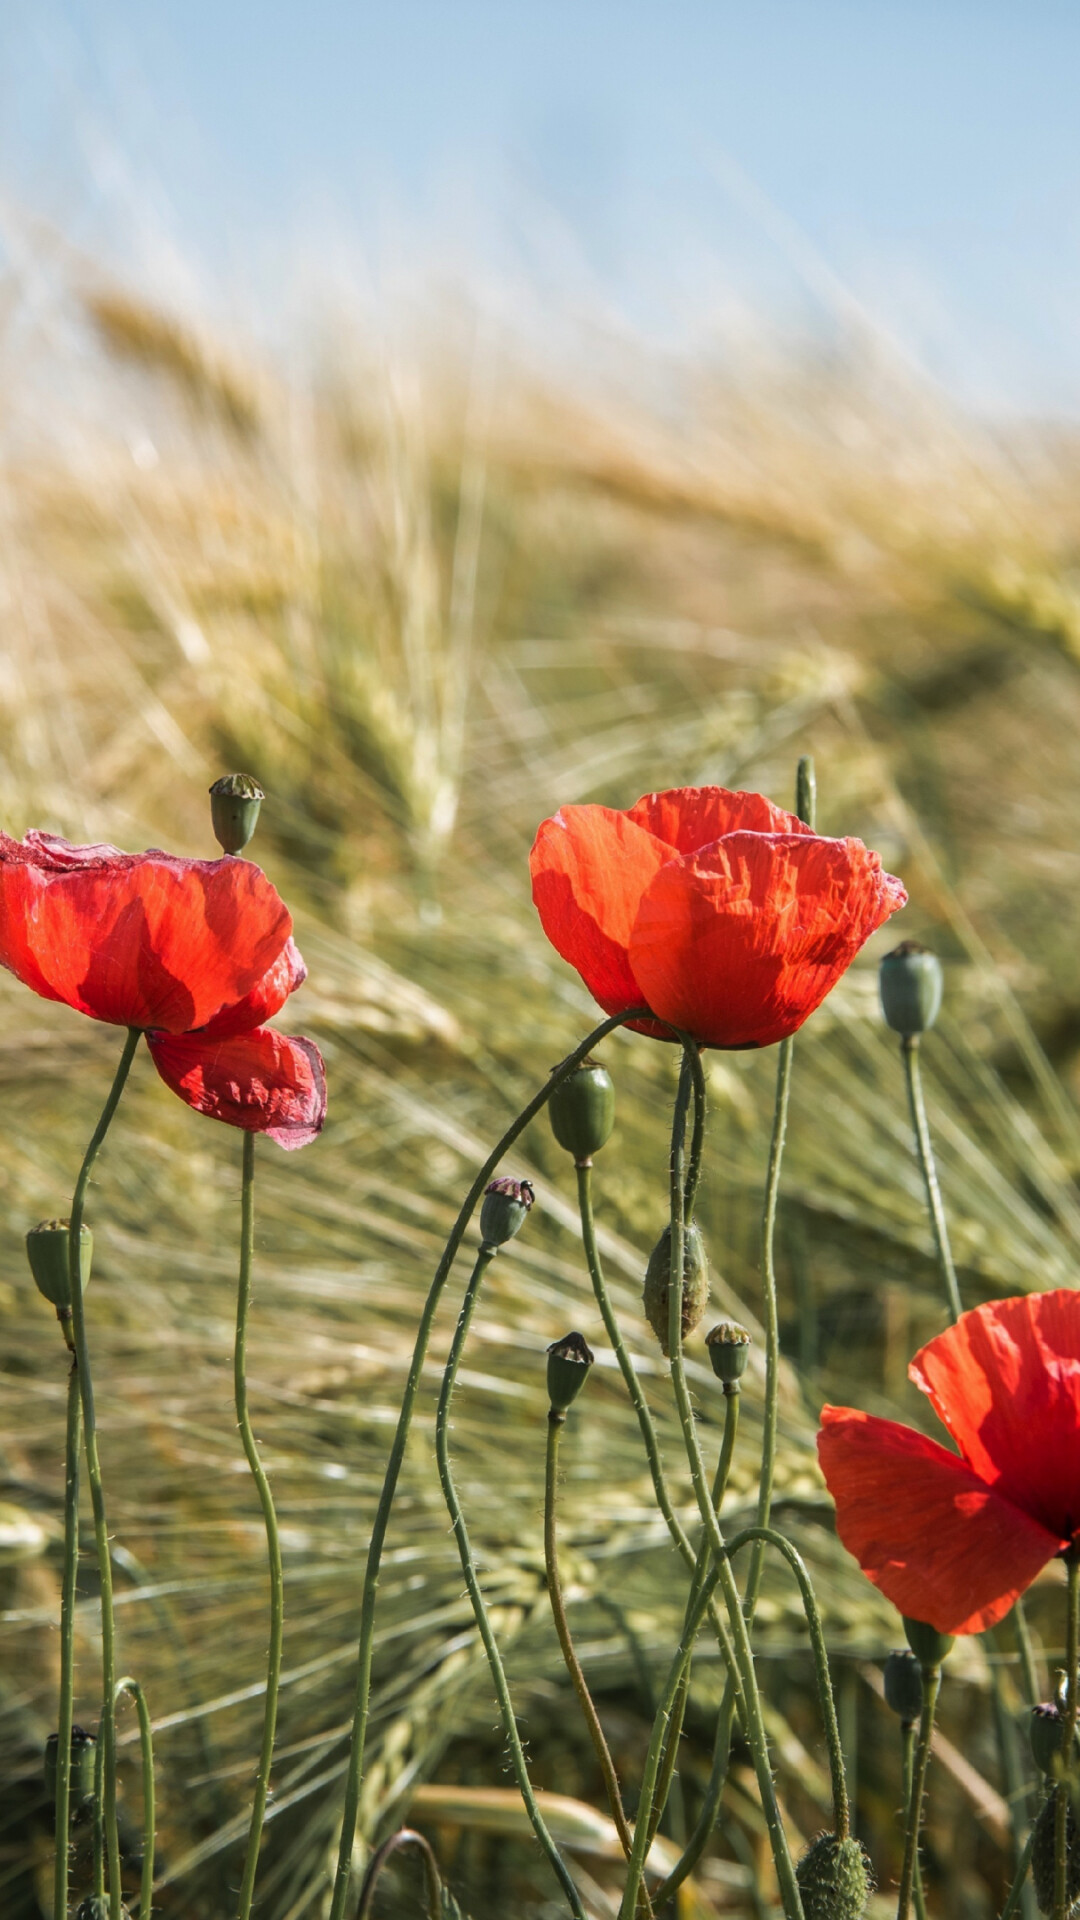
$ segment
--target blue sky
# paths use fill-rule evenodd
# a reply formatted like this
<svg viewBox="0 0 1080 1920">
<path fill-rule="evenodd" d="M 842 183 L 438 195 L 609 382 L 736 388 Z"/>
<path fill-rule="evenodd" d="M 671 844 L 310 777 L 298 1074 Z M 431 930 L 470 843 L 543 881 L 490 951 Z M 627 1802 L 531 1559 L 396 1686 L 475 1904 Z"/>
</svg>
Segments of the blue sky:
<svg viewBox="0 0 1080 1920">
<path fill-rule="evenodd" d="M 42 207 L 92 245 L 121 244 L 125 220 L 201 263 L 211 285 L 287 272 L 299 249 L 350 245 L 377 273 L 389 264 L 511 278 L 538 306 L 611 314 L 663 341 L 697 340 L 737 316 L 813 324 L 819 313 L 860 307 L 943 383 L 980 406 L 1078 410 L 1080 397 L 1080 6 L 1037 0 L 742 0 L 305 0 L 8 0 L 0 21 L 0 182 L 6 195 Z"/>
</svg>

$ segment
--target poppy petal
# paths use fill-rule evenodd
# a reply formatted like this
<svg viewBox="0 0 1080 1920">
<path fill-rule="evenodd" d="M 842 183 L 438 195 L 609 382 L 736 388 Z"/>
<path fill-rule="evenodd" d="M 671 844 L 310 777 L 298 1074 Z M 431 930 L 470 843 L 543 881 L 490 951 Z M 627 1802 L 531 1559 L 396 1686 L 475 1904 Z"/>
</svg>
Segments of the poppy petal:
<svg viewBox="0 0 1080 1920">
<path fill-rule="evenodd" d="M 673 851 L 622 811 L 592 805 L 565 808 L 541 824 L 530 857 L 534 900 L 545 932 L 559 953 L 575 967 L 601 1007 L 608 1013 L 621 1013 L 647 1001 L 627 959 L 627 944 L 643 893 Z"/>
<path fill-rule="evenodd" d="M 719 787 L 679 788 L 644 796 L 629 810 L 627 816 L 680 854 L 692 853 L 733 832 L 810 834 L 812 830 L 795 816 L 774 805 L 764 796 L 753 792 L 731 791 Z"/>
<path fill-rule="evenodd" d="M 766 1046 L 795 1032 L 826 996 L 872 932 L 907 901 L 902 883 L 882 871 L 879 856 L 854 839 L 830 839 L 807 834 L 764 834 L 739 831 L 659 867 L 642 898 L 629 943 L 629 961 L 646 1001 L 658 1018 L 690 1031 L 703 1044 L 727 1048 Z"/>
<path fill-rule="evenodd" d="M 1062 1540 L 981 1481 L 965 1462 L 913 1429 L 851 1409 L 826 1406 L 817 1444 L 822 1470 L 835 1502 L 838 1536 L 866 1575 L 902 1613 L 948 1633 L 979 1633 L 1000 1620 L 1062 1544 Z"/>
<path fill-rule="evenodd" d="M 242 1000 L 224 1008 L 199 1030 L 202 1039 L 222 1038 L 247 1032 L 262 1025 L 280 1011 L 288 998 L 307 979 L 307 969 L 294 940 L 290 937 L 281 953 L 263 978 Z"/>
<path fill-rule="evenodd" d="M 263 1132 L 287 1150 L 303 1147 L 317 1136 L 325 1120 L 327 1101 L 324 1065 L 319 1049 L 309 1040 L 264 1028 L 236 1036 L 209 1040 L 202 1035 L 147 1034 L 148 1045 L 159 1075 L 174 1092 L 196 1111 L 247 1131 Z"/>
<path fill-rule="evenodd" d="M 926 1393 L 969 1464 L 981 1478 L 1050 1529 L 1069 1539 L 1080 1526 L 1080 1294 L 1067 1288 L 988 1303 L 969 1312 L 920 1351 L 909 1366 L 910 1378 Z"/>
<path fill-rule="evenodd" d="M 31 835 L 21 844 L 0 834 L 0 962 L 39 994 L 106 1022 L 179 1033 L 198 1026 L 253 991 L 281 955 L 292 929 L 288 911 L 260 868 L 243 860 L 192 861 L 157 852 L 129 855 L 104 846 L 78 848 L 46 835 Z"/>
</svg>

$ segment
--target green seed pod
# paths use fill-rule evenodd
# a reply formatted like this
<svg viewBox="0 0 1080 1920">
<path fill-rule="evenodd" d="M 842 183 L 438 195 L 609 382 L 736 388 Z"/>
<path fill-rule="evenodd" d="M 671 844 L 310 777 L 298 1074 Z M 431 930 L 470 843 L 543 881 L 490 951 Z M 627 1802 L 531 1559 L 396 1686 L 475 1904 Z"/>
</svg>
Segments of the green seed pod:
<svg viewBox="0 0 1080 1920">
<path fill-rule="evenodd" d="M 869 1858 L 861 1842 L 853 1838 L 841 1840 L 835 1834 L 823 1832 L 813 1842 L 797 1864 L 796 1875 L 806 1920 L 861 1920 L 874 1888 Z"/>
<path fill-rule="evenodd" d="M 904 1724 L 913 1724 L 920 1720 L 923 1703 L 923 1684 L 920 1664 L 915 1654 L 908 1648 L 892 1651 L 884 1664 L 883 1677 L 885 1698 L 888 1705 Z"/>
<path fill-rule="evenodd" d="M 1041 1914 L 1050 1915 L 1054 1908 L 1055 1856 L 1055 1809 L 1056 1793 L 1051 1793 L 1045 1800 L 1036 1818 L 1032 1832 L 1031 1875 L 1037 1901 Z M 1066 1908 L 1071 1920 L 1080 1905 L 1080 1832 L 1070 1800 L 1066 1813 Z"/>
<path fill-rule="evenodd" d="M 69 1269 L 69 1222 L 65 1219 L 55 1219 L 42 1222 L 26 1234 L 26 1248 L 32 1274 L 39 1291 L 58 1311 L 70 1310 Z M 93 1241 L 91 1230 L 84 1223 L 80 1237 L 80 1273 L 84 1293 L 90 1281 Z"/>
<path fill-rule="evenodd" d="M 562 1414 L 566 1412 L 584 1385 L 594 1361 L 595 1356 L 580 1333 L 573 1331 L 547 1348 L 547 1387 L 551 1408 L 554 1412 Z"/>
<path fill-rule="evenodd" d="M 709 1295 L 708 1263 L 702 1236 L 695 1224 L 689 1222 L 684 1229 L 683 1287 L 682 1296 L 682 1335 L 684 1340 L 693 1332 L 703 1318 Z M 669 1224 L 663 1231 L 650 1256 L 645 1277 L 643 1296 L 644 1311 L 664 1354 L 668 1354 L 668 1307 L 671 1260 L 671 1230 Z"/>
<path fill-rule="evenodd" d="M 224 852 L 229 855 L 237 855 L 246 847 L 256 830 L 261 804 L 265 796 L 262 788 L 251 776 L 236 773 L 220 776 L 209 789 L 213 831 Z"/>
<path fill-rule="evenodd" d="M 751 1335 L 735 1322 L 723 1321 L 714 1326 L 706 1336 L 706 1344 L 714 1373 L 724 1386 L 725 1393 L 739 1390 L 738 1384 L 747 1367 L 751 1342 Z"/>
<path fill-rule="evenodd" d="M 94 1797 L 95 1775 L 96 1738 L 78 1724 L 72 1726 L 69 1789 L 72 1809 Z M 50 1799 L 55 1800 L 58 1744 L 58 1734 L 48 1735 L 45 1749 L 43 1770 L 46 1790 Z"/>
<path fill-rule="evenodd" d="M 597 1060 L 586 1059 L 552 1092 L 548 1105 L 548 1112 L 553 1133 L 558 1144 L 573 1155 L 577 1165 L 586 1164 L 606 1143 L 613 1129 L 615 1113 L 615 1089 L 610 1074 Z"/>
<path fill-rule="evenodd" d="M 940 1632 L 926 1623 L 907 1617 L 901 1617 L 908 1644 L 923 1669 L 939 1668 L 954 1644 L 954 1636 Z"/>
<path fill-rule="evenodd" d="M 516 1235 L 526 1219 L 535 1199 L 534 1189 L 529 1181 L 502 1177 L 491 1182 L 485 1190 L 480 1219 L 480 1233 L 482 1242 L 488 1249 L 496 1249 Z"/>
<path fill-rule="evenodd" d="M 879 990 L 885 1020 L 891 1029 L 906 1039 L 921 1035 L 933 1026 L 941 1006 L 943 983 L 941 963 L 935 954 L 914 941 L 905 941 L 883 958 L 879 971 Z"/>
</svg>

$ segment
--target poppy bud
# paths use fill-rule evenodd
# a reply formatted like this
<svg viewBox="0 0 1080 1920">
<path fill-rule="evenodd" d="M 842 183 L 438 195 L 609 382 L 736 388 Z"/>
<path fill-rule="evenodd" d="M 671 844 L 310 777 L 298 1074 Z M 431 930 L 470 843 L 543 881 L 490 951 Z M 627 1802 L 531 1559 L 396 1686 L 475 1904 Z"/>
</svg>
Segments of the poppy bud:
<svg viewBox="0 0 1080 1920">
<path fill-rule="evenodd" d="M 1044 1801 L 1036 1818 L 1032 1832 L 1031 1875 L 1039 1910 L 1047 1916 L 1054 1911 L 1055 1857 L 1055 1793 L 1051 1793 Z M 1071 1915 L 1074 1902 L 1080 1894 L 1080 1836 L 1070 1797 L 1066 1807 L 1066 1909 Z"/>
<path fill-rule="evenodd" d="M 548 1112 L 553 1133 L 558 1144 L 574 1156 L 576 1164 L 584 1165 L 605 1145 L 613 1129 L 615 1112 L 615 1090 L 610 1074 L 598 1061 L 589 1059 L 584 1061 L 553 1090 L 548 1103 Z"/>
<path fill-rule="evenodd" d="M 916 1655 L 909 1649 L 891 1651 L 884 1665 L 883 1676 L 885 1698 L 888 1705 L 904 1724 L 910 1725 L 920 1720 L 923 1704 L 923 1688 L 921 1668 Z"/>
<path fill-rule="evenodd" d="M 906 1039 L 917 1037 L 933 1026 L 941 1006 L 943 983 L 941 963 L 934 953 L 914 941 L 905 941 L 883 958 L 879 971 L 879 990 L 885 1020 L 891 1029 Z"/>
<path fill-rule="evenodd" d="M 714 1326 L 706 1336 L 706 1344 L 714 1373 L 723 1384 L 726 1394 L 739 1391 L 739 1382 L 746 1369 L 751 1341 L 750 1333 L 736 1323 L 724 1321 Z"/>
<path fill-rule="evenodd" d="M 580 1333 L 573 1331 L 547 1348 L 547 1387 L 552 1411 L 559 1414 L 566 1412 L 584 1385 L 595 1357 Z"/>
<path fill-rule="evenodd" d="M 909 1646 L 924 1670 L 939 1667 L 953 1646 L 955 1636 L 943 1633 L 927 1624 L 902 1615 L 902 1623 Z"/>
<path fill-rule="evenodd" d="M 695 1224 L 689 1222 L 684 1228 L 683 1246 L 682 1333 L 684 1341 L 698 1325 L 703 1317 L 709 1294 L 708 1263 L 702 1236 Z M 668 1355 L 668 1300 L 671 1265 L 671 1224 L 664 1229 L 649 1258 L 644 1284 L 643 1299 L 644 1311 L 664 1354 Z"/>
<path fill-rule="evenodd" d="M 256 830 L 261 804 L 265 796 L 262 788 L 250 775 L 235 773 L 219 777 L 209 789 L 213 832 L 226 855 L 237 855 L 246 847 Z"/>
<path fill-rule="evenodd" d="M 535 1199 L 534 1189 L 529 1181 L 502 1177 L 491 1182 L 485 1190 L 480 1219 L 481 1244 L 493 1251 L 515 1236 L 526 1219 Z"/>
<path fill-rule="evenodd" d="M 96 1738 L 78 1724 L 72 1726 L 69 1783 L 70 1800 L 73 1807 L 94 1797 Z M 58 1745 L 58 1734 L 48 1735 L 44 1757 L 44 1781 L 49 1798 L 55 1801 Z"/>
<path fill-rule="evenodd" d="M 840 1839 L 834 1833 L 822 1832 L 797 1863 L 796 1876 L 801 1896 L 805 1920 L 861 1920 L 874 1887 L 869 1858 L 861 1842 L 853 1838 Z"/>
<path fill-rule="evenodd" d="M 69 1222 L 65 1219 L 53 1219 L 42 1222 L 26 1234 L 26 1248 L 31 1271 L 39 1291 L 62 1315 L 70 1311 L 69 1270 Z M 84 1292 L 89 1283 L 93 1248 L 92 1231 L 84 1223 L 80 1237 L 80 1272 Z"/>
</svg>

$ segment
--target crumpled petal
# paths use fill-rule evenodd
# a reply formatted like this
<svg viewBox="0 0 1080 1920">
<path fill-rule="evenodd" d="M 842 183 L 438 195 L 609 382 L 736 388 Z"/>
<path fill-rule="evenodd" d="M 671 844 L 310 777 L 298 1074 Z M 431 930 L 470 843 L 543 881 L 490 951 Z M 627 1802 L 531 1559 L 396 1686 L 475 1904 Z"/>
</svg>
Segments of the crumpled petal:
<svg viewBox="0 0 1080 1920">
<path fill-rule="evenodd" d="M 830 839 L 809 834 L 734 832 L 659 867 L 643 894 L 629 940 L 628 960 L 646 1001 L 658 1018 L 687 1030 L 703 1044 L 726 1048 L 765 1047 L 794 1033 L 830 991 L 872 932 L 907 901 L 902 883 L 882 871 L 880 857 L 855 839 Z"/>
<path fill-rule="evenodd" d="M 228 1037 L 247 1032 L 262 1025 L 280 1011 L 291 993 L 301 986 L 307 978 L 307 968 L 291 936 L 280 955 L 260 981 L 243 999 L 225 1007 L 198 1031 L 204 1039 Z"/>
<path fill-rule="evenodd" d="M 837 1535 L 865 1572 L 903 1614 L 948 1633 L 980 1633 L 1002 1618 L 1064 1541 L 985 1484 L 967 1463 L 913 1429 L 851 1409 L 825 1406 L 818 1441 L 820 1464 L 836 1505 Z"/>
<path fill-rule="evenodd" d="M 125 855 L 108 846 L 74 847 L 52 835 L 32 834 L 21 844 L 0 833 L 0 962 L 38 993 L 107 1023 L 180 1033 L 204 1025 L 223 1008 L 252 993 L 281 956 L 291 933 L 291 917 L 270 882 L 256 865 L 239 859 L 185 860 L 159 852 Z"/>
<path fill-rule="evenodd" d="M 672 850 L 623 812 L 593 805 L 563 808 L 540 826 L 531 854 L 533 897 L 545 932 L 559 953 L 575 967 L 601 1007 L 610 1014 L 625 1012 L 646 1002 L 626 955 L 629 938 L 643 892 L 660 868 L 672 857 Z"/>
<path fill-rule="evenodd" d="M 244 1130 L 264 1133 L 287 1151 L 302 1147 L 318 1136 L 326 1116 L 327 1098 L 324 1064 L 318 1047 L 310 1040 L 263 1028 L 235 1036 L 215 1039 L 199 1033 L 179 1035 L 147 1034 L 147 1043 L 158 1072 L 165 1084 L 194 1110 Z"/>
<path fill-rule="evenodd" d="M 1080 1530 L 1080 1294 L 1068 1288 L 986 1303 L 970 1311 L 916 1354 L 909 1369 L 910 1378 L 926 1393 L 966 1459 L 979 1477 L 1064 1539 Z"/>
<path fill-rule="evenodd" d="M 764 796 L 753 792 L 731 791 L 714 786 L 683 788 L 646 794 L 627 810 L 627 816 L 680 855 L 692 853 L 733 832 L 810 834 L 813 830 L 795 816 L 776 806 Z"/>
</svg>

